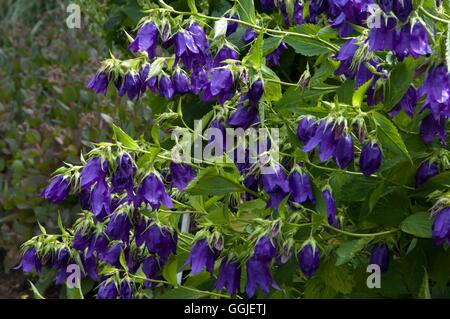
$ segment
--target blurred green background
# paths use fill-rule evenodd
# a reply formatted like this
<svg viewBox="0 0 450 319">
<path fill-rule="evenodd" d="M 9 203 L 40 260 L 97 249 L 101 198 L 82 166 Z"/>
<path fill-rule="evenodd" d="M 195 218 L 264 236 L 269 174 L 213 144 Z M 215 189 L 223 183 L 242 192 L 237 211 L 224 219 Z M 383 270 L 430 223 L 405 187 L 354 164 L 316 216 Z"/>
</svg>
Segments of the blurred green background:
<svg viewBox="0 0 450 319">
<path fill-rule="evenodd" d="M 90 143 L 109 140 L 111 133 L 107 121 L 111 119 L 135 136 L 148 133 L 152 118 L 151 107 L 145 98 L 135 102 L 123 101 L 113 92 L 97 96 L 84 86 L 90 76 L 96 72 L 100 60 L 108 56 L 109 52 L 126 48 L 126 38 L 122 28 L 133 29 L 141 17 L 140 8 L 143 4 L 133 0 L 101 1 L 77 1 L 81 6 L 81 29 L 69 29 L 66 24 L 67 13 L 65 8 L 74 1 L 48 0 L 2 0 L 0 4 L 0 228 L 0 298 L 18 298 L 26 296 L 28 286 L 22 274 L 9 271 L 18 263 L 20 244 L 38 232 L 37 221 L 50 231 L 56 230 L 57 214 L 61 213 L 64 224 L 71 224 L 79 210 L 78 199 L 72 198 L 62 205 L 52 205 L 38 196 L 55 169 L 62 165 L 62 161 L 78 163 L 80 152 L 88 150 Z M 122 56 L 130 53 L 118 52 Z"/>
</svg>

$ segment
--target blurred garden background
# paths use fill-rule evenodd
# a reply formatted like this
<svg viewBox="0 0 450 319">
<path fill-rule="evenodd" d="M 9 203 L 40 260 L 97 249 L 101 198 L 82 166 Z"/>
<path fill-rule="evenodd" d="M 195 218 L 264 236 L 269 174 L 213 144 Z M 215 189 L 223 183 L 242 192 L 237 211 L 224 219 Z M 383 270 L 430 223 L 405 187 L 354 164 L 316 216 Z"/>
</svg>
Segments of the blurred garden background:
<svg viewBox="0 0 450 319">
<path fill-rule="evenodd" d="M 38 222 L 50 231 L 57 230 L 58 211 L 65 225 L 70 225 L 80 210 L 78 201 L 74 199 L 62 205 L 53 205 L 38 196 L 54 170 L 64 162 L 79 163 L 80 150 L 85 151 L 92 142 L 108 141 L 112 133 L 106 121 L 112 120 L 135 136 L 146 134 L 151 124 L 152 112 L 150 106 L 154 101 L 149 101 L 144 98 L 134 102 L 122 100 L 116 94 L 96 96 L 93 92 L 85 87 L 86 82 L 98 67 L 99 58 L 107 55 L 110 48 L 125 48 L 126 35 L 121 28 L 135 26 L 141 17 L 141 10 L 145 5 L 137 0 L 90 1 L 34 0 L 1 0 L 0 5 L 0 97 L 0 283 L 0 298 L 26 298 L 32 295 L 26 277 L 20 272 L 11 270 L 20 260 L 20 244 L 38 232 Z M 78 3 L 81 9 L 81 28 L 69 29 L 66 24 L 67 6 L 71 3 Z M 42 289 L 51 282 L 44 278 L 38 284 Z M 58 290 L 53 297 L 58 297 Z"/>
</svg>

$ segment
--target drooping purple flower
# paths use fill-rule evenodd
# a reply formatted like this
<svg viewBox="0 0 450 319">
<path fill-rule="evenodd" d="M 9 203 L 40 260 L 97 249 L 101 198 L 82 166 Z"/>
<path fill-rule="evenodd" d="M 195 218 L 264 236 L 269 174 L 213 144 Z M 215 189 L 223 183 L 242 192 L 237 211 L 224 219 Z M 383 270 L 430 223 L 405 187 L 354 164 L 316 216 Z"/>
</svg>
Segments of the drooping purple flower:
<svg viewBox="0 0 450 319">
<path fill-rule="evenodd" d="M 93 256 L 95 251 L 97 253 L 97 257 L 101 259 L 105 257 L 108 252 L 109 238 L 108 240 L 107 236 L 103 233 L 100 234 L 91 236 L 91 240 L 89 246 L 86 256 L 89 257 Z"/>
<path fill-rule="evenodd" d="M 200 273 L 205 267 L 212 277 L 214 269 L 215 255 L 214 251 L 210 248 L 207 239 L 203 239 L 197 241 L 192 248 L 190 253 L 188 259 L 184 265 L 185 266 L 189 264 L 191 266 L 191 270 L 193 275 Z"/>
<path fill-rule="evenodd" d="M 417 188 L 421 186 L 430 179 L 435 176 L 439 173 L 439 166 L 437 162 L 424 161 L 419 167 L 417 171 L 415 179 Z"/>
<path fill-rule="evenodd" d="M 146 246 L 150 253 L 158 254 L 162 263 L 165 263 L 171 255 L 176 253 L 177 241 L 177 233 L 175 232 L 171 233 L 167 228 L 163 227 L 160 228 L 157 224 L 153 224 L 144 232 L 143 236 Z"/>
<path fill-rule="evenodd" d="M 18 266 L 15 267 L 15 269 L 22 269 L 23 272 L 27 273 L 32 271 L 34 269 L 39 275 L 41 272 L 41 262 L 38 255 L 35 247 L 30 247 L 25 250 L 25 251 L 22 256 L 21 260 Z"/>
<path fill-rule="evenodd" d="M 163 75 L 159 78 L 158 85 L 159 94 L 167 99 L 171 99 L 174 96 L 175 92 L 174 85 L 171 78 L 168 76 Z"/>
<path fill-rule="evenodd" d="M 283 42 L 280 43 L 280 44 L 273 52 L 269 53 L 266 57 L 267 64 L 269 67 L 280 66 L 280 59 L 283 52 L 288 49 L 287 45 Z"/>
<path fill-rule="evenodd" d="M 250 27 L 248 28 L 247 28 L 245 33 L 244 34 L 242 38 L 242 41 L 246 44 L 248 44 L 255 40 L 258 36 L 258 34 Z"/>
<path fill-rule="evenodd" d="M 295 171 L 290 174 L 289 179 L 289 186 L 291 193 L 291 200 L 299 204 L 309 201 L 314 204 L 315 200 L 312 190 L 312 188 L 309 177 L 306 173 L 302 171 L 298 172 L 299 171 Z"/>
<path fill-rule="evenodd" d="M 140 51 L 143 52 L 147 52 L 149 59 L 155 58 L 155 53 L 158 40 L 158 36 L 159 32 L 155 24 L 153 23 L 145 23 L 139 30 L 136 37 L 133 42 L 129 45 L 128 49 L 134 52 Z"/>
<path fill-rule="evenodd" d="M 83 232 L 83 230 L 79 230 L 75 235 L 72 242 L 72 247 L 80 252 L 85 250 L 89 245 L 91 240 L 91 234 L 86 232 Z"/>
<path fill-rule="evenodd" d="M 174 35 L 175 57 L 176 55 L 175 64 L 177 64 L 178 60 L 181 59 L 186 69 L 190 70 L 193 64 L 193 61 L 199 59 L 201 55 L 201 51 L 197 45 L 191 32 L 186 30 L 182 30 Z"/>
<path fill-rule="evenodd" d="M 122 250 L 123 246 L 120 242 L 115 242 L 109 247 L 104 255 L 98 257 L 102 260 L 117 268 L 121 269 L 122 267 L 120 263 L 120 256 L 123 249 Z"/>
<path fill-rule="evenodd" d="M 298 0 L 296 0 L 294 4 L 294 6 L 293 19 L 296 24 L 299 25 L 303 24 L 305 22 L 303 18 L 303 7 L 302 3 Z"/>
<path fill-rule="evenodd" d="M 371 51 L 375 51 L 394 50 L 395 40 L 397 35 L 396 30 L 396 20 L 393 16 L 386 19 L 388 20 L 382 19 L 380 20 L 381 25 L 376 25 L 372 28 L 370 30 L 368 38 L 369 50 Z"/>
<path fill-rule="evenodd" d="M 106 235 L 111 239 L 116 240 L 120 240 L 125 243 L 128 243 L 131 226 L 128 216 L 124 213 L 117 212 L 112 215 L 108 224 L 105 230 Z"/>
<path fill-rule="evenodd" d="M 95 157 L 90 159 L 83 168 L 80 175 L 81 183 L 81 189 L 89 189 L 95 183 L 99 181 L 103 181 L 105 179 L 108 169 L 108 162 L 99 157 Z"/>
<path fill-rule="evenodd" d="M 156 256 L 150 256 L 145 259 L 142 264 L 142 269 L 147 279 L 159 280 L 163 279 L 161 275 L 158 275 L 161 269 L 162 265 Z M 144 287 L 148 288 L 157 285 L 157 283 L 149 281 L 145 281 L 144 283 Z"/>
<path fill-rule="evenodd" d="M 328 223 L 333 226 L 337 228 L 340 228 L 340 224 L 336 217 L 336 201 L 332 192 L 330 189 L 325 189 L 322 193 L 324 199 L 326 211 L 327 219 Z"/>
<path fill-rule="evenodd" d="M 443 144 L 445 143 L 447 135 L 446 124 L 446 118 L 442 116 L 436 120 L 431 113 L 422 120 L 420 127 L 420 134 L 424 143 L 427 144 L 431 144 L 436 136 L 438 136 Z"/>
<path fill-rule="evenodd" d="M 309 244 L 304 245 L 300 251 L 298 255 L 298 259 L 300 268 L 302 272 L 306 278 L 311 278 L 316 272 L 319 267 L 320 263 L 320 252 L 317 247 L 313 247 L 311 243 L 307 243 Z"/>
<path fill-rule="evenodd" d="M 408 18 L 413 9 L 412 0 L 404 0 L 400 1 L 396 0 L 398 1 L 393 1 L 393 7 L 392 9 L 395 15 L 403 22 L 407 21 Z"/>
<path fill-rule="evenodd" d="M 247 272 L 247 282 L 245 288 L 246 293 L 249 298 L 253 297 L 256 291 L 256 288 L 258 288 L 266 294 L 268 294 L 270 290 L 270 286 L 276 289 L 280 289 L 278 285 L 272 277 L 268 263 L 253 256 L 248 260 L 246 264 Z"/>
<path fill-rule="evenodd" d="M 59 249 L 56 253 L 56 258 L 54 266 L 57 271 L 57 273 L 55 277 L 55 284 L 59 285 L 63 284 L 66 280 L 69 274 L 67 271 L 67 267 L 71 258 L 70 253 L 68 249 L 64 247 L 65 248 Z"/>
<path fill-rule="evenodd" d="M 172 179 L 172 180 L 176 187 L 180 192 L 184 192 L 185 189 L 191 180 L 193 180 L 196 176 L 196 174 L 192 167 L 186 164 L 180 163 L 171 162 L 170 167 L 170 175 Z"/>
<path fill-rule="evenodd" d="M 218 68 L 212 70 L 210 80 L 205 89 L 203 97 L 203 101 L 209 101 L 213 98 L 218 98 L 219 103 L 223 105 L 225 101 L 232 97 L 234 92 L 234 81 L 233 74 L 230 69 L 226 68 Z"/>
<path fill-rule="evenodd" d="M 303 147 L 303 151 L 307 153 L 312 151 L 319 144 L 319 158 L 322 163 L 330 159 L 334 152 L 337 143 L 336 138 L 336 134 L 333 122 L 328 124 L 326 120 L 322 120 L 319 125 L 315 131 L 315 133 Z"/>
<path fill-rule="evenodd" d="M 82 253 L 83 254 L 80 254 L 85 272 L 92 280 L 97 281 L 99 280 L 99 277 L 97 267 L 97 258 L 93 255 L 88 257 Z"/>
<path fill-rule="evenodd" d="M 100 284 L 96 299 L 116 299 L 118 296 L 118 290 L 114 280 L 105 280 Z"/>
<path fill-rule="evenodd" d="M 136 172 L 136 167 L 133 163 L 131 157 L 127 154 L 123 154 L 117 158 L 117 168 L 113 175 L 111 179 L 112 187 L 111 191 L 114 192 L 119 193 L 125 190 L 130 194 L 133 190 L 133 178 Z"/>
<path fill-rule="evenodd" d="M 271 239 L 267 236 L 264 236 L 259 239 L 254 248 L 253 257 L 259 260 L 266 262 L 270 262 L 275 255 L 276 251 L 276 248 L 274 244 Z"/>
<path fill-rule="evenodd" d="M 135 199 L 135 203 L 136 207 L 140 207 L 142 203 L 149 205 L 155 210 L 160 208 L 161 203 L 166 207 L 170 209 L 173 208 L 173 204 L 171 198 L 166 192 L 163 182 L 153 172 L 145 177 L 138 189 Z"/>
<path fill-rule="evenodd" d="M 229 260 L 226 258 L 224 258 L 221 263 L 219 269 L 216 283 L 215 284 L 215 289 L 219 291 L 224 288 L 226 288 L 229 294 L 233 295 L 239 292 L 240 288 L 241 267 L 239 263 L 234 259 Z"/>
<path fill-rule="evenodd" d="M 197 94 L 198 94 L 207 87 L 208 83 L 209 83 L 208 78 L 208 74 L 207 70 L 203 67 L 196 66 L 194 65 L 191 77 L 191 87 L 192 93 Z"/>
<path fill-rule="evenodd" d="M 361 170 L 366 177 L 368 177 L 377 171 L 381 164 L 382 158 L 382 154 L 378 144 L 372 143 L 368 143 L 364 145 L 361 153 L 359 165 Z"/>
<path fill-rule="evenodd" d="M 342 169 L 346 167 L 353 161 L 354 157 L 354 147 L 352 137 L 349 135 L 342 135 L 339 139 L 336 145 L 333 156 L 335 161 L 338 166 Z"/>
<path fill-rule="evenodd" d="M 107 94 L 106 93 L 108 86 L 109 82 L 109 78 L 108 74 L 104 71 L 99 71 L 101 72 L 97 72 L 94 76 L 93 75 L 87 84 L 87 88 L 94 90 L 96 94 L 103 93 Z"/>
<path fill-rule="evenodd" d="M 249 90 L 247 94 L 247 96 L 250 102 L 250 105 L 257 105 L 258 103 L 261 99 L 264 93 L 264 85 L 262 80 L 258 79 L 251 85 Z"/>
<path fill-rule="evenodd" d="M 308 22 L 312 23 L 316 23 L 319 16 L 321 14 L 327 10 L 328 8 L 328 1 L 320 0 L 312 0 L 310 1 Z"/>
<path fill-rule="evenodd" d="M 450 206 L 442 209 L 437 213 L 433 222 L 432 229 L 432 235 L 434 243 L 437 246 L 444 244 L 446 240 L 450 245 Z"/>
<path fill-rule="evenodd" d="M 318 126 L 316 123 L 315 119 L 306 117 L 303 117 L 300 121 L 297 130 L 297 135 L 303 145 L 307 144 L 310 139 L 315 135 Z"/>
<path fill-rule="evenodd" d="M 225 65 L 227 64 L 222 61 L 229 60 L 237 60 L 238 58 L 238 54 L 232 47 L 225 45 L 216 53 L 216 55 L 214 59 L 214 67 L 227 66 Z"/>
<path fill-rule="evenodd" d="M 100 180 L 95 185 L 91 194 L 91 209 L 94 214 L 97 218 L 97 219 L 101 221 L 112 212 L 111 203 L 111 194 L 107 184 L 104 180 Z"/>
<path fill-rule="evenodd" d="M 383 11 L 388 14 L 389 13 L 391 12 L 393 5 L 394 0 L 378 0 L 378 4 Z"/>
<path fill-rule="evenodd" d="M 141 93 L 142 89 L 142 82 L 140 77 L 138 73 L 127 73 L 122 84 L 118 93 L 121 97 L 127 94 L 129 100 L 134 100 L 134 99 L 139 97 Z"/>
<path fill-rule="evenodd" d="M 237 31 L 238 26 L 238 22 L 232 21 L 228 21 L 227 23 L 226 36 L 228 36 L 232 34 Z M 231 18 L 232 19 L 236 20 L 240 18 L 239 17 L 238 14 L 235 13 Z M 230 16 L 231 15 L 227 12 L 224 16 L 226 18 L 230 18 Z"/>
<path fill-rule="evenodd" d="M 189 92 L 191 88 L 190 82 L 188 77 L 186 73 L 183 71 L 176 71 L 173 75 L 172 80 L 173 86 L 175 90 L 175 93 L 182 94 L 180 95 L 185 94 Z"/>
<path fill-rule="evenodd" d="M 80 205 L 83 211 L 84 210 L 89 210 L 90 208 L 90 197 L 91 193 L 90 190 L 86 189 L 81 189 L 79 196 Z"/>
<path fill-rule="evenodd" d="M 410 52 L 414 57 L 418 57 L 424 55 L 431 54 L 432 50 L 429 44 L 428 35 L 426 28 L 420 22 L 416 22 L 413 27 L 411 33 L 410 43 L 411 47 Z"/>
<path fill-rule="evenodd" d="M 267 11 L 275 9 L 276 7 L 274 0 L 260 0 L 261 8 L 263 10 Z"/>
<path fill-rule="evenodd" d="M 237 109 L 230 117 L 227 123 L 229 127 L 236 128 L 241 128 L 245 130 L 251 126 L 259 122 L 259 113 L 257 108 L 252 106 L 245 107 L 241 102 L 237 107 Z"/>
<path fill-rule="evenodd" d="M 70 183 L 68 178 L 65 178 L 61 175 L 57 175 L 59 176 L 54 177 L 49 184 L 42 192 L 39 196 L 43 197 L 51 202 L 55 204 L 63 202 L 67 197 L 69 193 L 70 187 Z"/>
<path fill-rule="evenodd" d="M 393 108 L 391 112 L 391 116 L 395 116 L 397 114 L 402 110 L 411 118 L 413 117 L 414 111 L 416 106 L 418 102 L 418 96 L 416 91 L 413 86 L 410 86 L 405 94 L 397 105 Z"/>
<path fill-rule="evenodd" d="M 206 56 L 208 50 L 210 46 L 204 30 L 199 24 L 195 22 L 191 22 L 187 29 L 191 34 L 194 40 L 195 45 L 200 49 L 200 53 L 201 53 Z"/>
<path fill-rule="evenodd" d="M 121 283 L 119 292 L 121 300 L 122 299 L 133 299 L 133 283 L 129 282 L 128 280 L 124 279 Z"/>
<path fill-rule="evenodd" d="M 389 266 L 389 250 L 387 245 L 385 244 L 375 244 L 372 250 L 371 261 L 370 259 L 370 264 L 375 264 L 379 266 L 381 271 L 381 273 L 385 273 L 388 270 Z"/>
<path fill-rule="evenodd" d="M 285 175 L 280 166 L 280 165 L 276 164 L 274 168 L 274 172 L 262 174 L 262 181 L 264 190 L 269 196 L 269 200 L 266 207 L 272 207 L 276 210 L 278 209 L 279 205 L 283 199 L 287 196 L 290 190 L 288 181 Z"/>
</svg>

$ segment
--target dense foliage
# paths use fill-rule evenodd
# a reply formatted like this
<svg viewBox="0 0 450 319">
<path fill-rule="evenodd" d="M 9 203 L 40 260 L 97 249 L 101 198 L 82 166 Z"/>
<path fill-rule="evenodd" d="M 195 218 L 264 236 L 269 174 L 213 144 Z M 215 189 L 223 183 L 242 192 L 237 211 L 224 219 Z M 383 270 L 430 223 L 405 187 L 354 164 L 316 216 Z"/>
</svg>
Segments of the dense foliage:
<svg viewBox="0 0 450 319">
<path fill-rule="evenodd" d="M 332 0 L 190 1 L 150 4 L 135 30 L 127 30 L 129 52 L 110 54 L 86 84 L 97 93 L 127 97 L 130 102 L 145 99 L 155 116 L 149 131 L 137 137 L 127 126 L 111 124 L 115 142 L 101 142 L 82 155 L 80 163 L 66 164 L 58 169 L 40 196 L 57 205 L 78 196 L 82 208 L 73 227 L 65 227 L 59 218 L 60 234 L 51 234 L 42 226 L 42 233 L 25 242 L 20 267 L 63 285 L 70 275 L 67 266 L 77 264 L 83 277 L 80 289 L 67 287 L 67 297 L 94 295 L 98 298 L 168 298 L 233 297 L 312 298 L 347 297 L 450 297 L 449 282 L 450 199 L 448 193 L 447 119 L 450 114 L 450 20 L 448 3 L 433 0 L 415 1 Z M 269 134 L 259 140 L 268 143 L 268 149 L 252 148 L 241 141 L 237 145 L 209 134 L 207 128 L 226 133 L 226 129 L 279 128 L 279 137 Z M 211 158 L 179 162 L 173 152 L 181 145 L 195 149 L 195 139 L 174 138 L 173 132 L 196 138 L 205 149 L 213 147 L 215 151 Z M 368 264 L 378 265 L 381 271 L 381 288 L 371 289 L 367 287 Z M 33 286 L 36 296 L 43 294 Z"/>
</svg>

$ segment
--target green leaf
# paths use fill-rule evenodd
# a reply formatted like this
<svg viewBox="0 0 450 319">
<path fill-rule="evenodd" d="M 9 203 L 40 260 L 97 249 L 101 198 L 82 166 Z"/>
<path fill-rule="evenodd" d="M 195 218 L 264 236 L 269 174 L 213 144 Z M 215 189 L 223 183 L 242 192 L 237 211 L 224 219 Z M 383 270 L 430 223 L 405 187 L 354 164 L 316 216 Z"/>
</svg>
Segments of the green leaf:
<svg viewBox="0 0 450 319">
<path fill-rule="evenodd" d="M 350 79 L 348 79 L 341 85 L 337 91 L 338 100 L 340 103 L 349 104 L 349 106 L 352 102 L 352 96 L 353 98 L 352 92 L 354 91 L 355 81 Z"/>
<path fill-rule="evenodd" d="M 313 37 L 306 37 L 309 36 L 316 36 L 320 31 L 321 27 L 311 24 L 304 24 L 290 29 L 289 31 L 300 34 L 304 35 L 306 36 L 289 35 L 284 38 L 284 42 L 291 46 L 295 51 L 296 53 L 301 54 L 305 56 L 314 56 L 322 54 L 329 53 L 330 51 L 329 47 L 325 44 L 319 40 Z"/>
<path fill-rule="evenodd" d="M 191 12 L 196 13 L 198 12 L 196 5 L 195 0 L 187 0 L 188 5 L 191 11 Z"/>
<path fill-rule="evenodd" d="M 214 167 L 207 169 L 200 172 L 197 177 L 193 180 L 191 182 L 186 189 L 186 192 L 196 195 L 223 195 L 228 193 L 237 192 L 242 192 L 246 189 L 237 181 L 236 177 L 228 173 L 222 172 L 218 172 Z"/>
<path fill-rule="evenodd" d="M 340 266 L 346 263 L 352 259 L 359 251 L 361 251 L 372 238 L 373 237 L 365 237 L 360 239 L 352 240 L 345 242 L 339 246 L 339 247 L 336 251 L 337 257 L 338 255 L 336 262 L 336 266 Z"/>
<path fill-rule="evenodd" d="M 401 223 L 400 227 L 403 232 L 413 235 L 417 237 L 426 238 L 432 238 L 432 219 L 429 213 L 424 212 L 420 212 L 409 216 Z"/>
<path fill-rule="evenodd" d="M 321 90 L 311 89 L 304 90 L 295 87 L 291 87 L 285 91 L 281 99 L 275 104 L 274 108 L 277 110 L 287 110 L 291 112 L 301 115 L 307 115 L 305 114 L 314 115 L 319 117 L 323 117 L 329 114 L 329 110 L 321 106 L 317 107 L 308 105 L 305 105 L 304 101 L 307 100 L 317 101 L 319 97 L 325 94 L 331 93 L 335 91 L 335 87 L 325 84 L 320 85 Z"/>
<path fill-rule="evenodd" d="M 261 69 L 263 77 L 265 90 L 264 97 L 265 101 L 277 101 L 281 99 L 282 95 L 282 93 L 281 84 L 276 82 L 281 82 L 279 78 L 273 70 L 264 65 L 262 65 Z"/>
<path fill-rule="evenodd" d="M 126 260 L 124 253 L 123 249 L 122 251 L 121 249 L 120 256 L 119 260 L 122 267 L 127 271 L 128 271 L 128 268 Z"/>
<path fill-rule="evenodd" d="M 253 23 L 251 24 L 256 24 L 256 15 L 255 11 L 254 2 L 253 0 L 237 0 L 237 6 L 238 6 L 237 10 L 239 15 L 239 19 L 243 21 Z"/>
<path fill-rule="evenodd" d="M 262 62 L 263 56 L 263 44 L 264 42 L 263 37 L 263 33 L 261 32 L 258 36 L 257 40 L 254 42 L 251 48 L 251 53 L 245 57 L 244 56 L 243 63 L 247 65 L 249 61 L 250 62 L 250 66 L 254 68 L 256 70 L 260 70 Z"/>
<path fill-rule="evenodd" d="M 423 278 L 422 283 L 419 290 L 418 297 L 421 299 L 431 299 L 431 296 L 429 284 L 429 278 L 428 273 L 425 267 L 424 268 L 424 274 Z"/>
<path fill-rule="evenodd" d="M 28 282 L 30 283 L 35 299 L 46 299 L 46 298 L 42 296 L 42 295 L 39 291 L 34 285 L 31 281 Z"/>
<path fill-rule="evenodd" d="M 442 173 L 437 175 L 433 177 L 425 183 L 412 194 L 413 197 L 422 197 L 427 195 L 436 190 L 440 190 L 449 186 L 450 186 L 450 172 L 444 172 Z"/>
<path fill-rule="evenodd" d="M 375 206 L 379 200 L 383 190 L 384 186 L 384 181 L 381 181 L 379 184 L 371 194 L 369 198 L 368 206 L 369 210 L 369 213 L 372 212 Z"/>
<path fill-rule="evenodd" d="M 66 284 L 66 295 L 68 299 L 84 299 L 83 292 L 82 294 L 81 288 L 81 284 L 80 287 L 69 288 L 68 284 L 67 286 Z"/>
<path fill-rule="evenodd" d="M 380 113 L 376 112 L 372 112 L 373 118 L 376 125 L 377 136 L 383 147 L 384 147 L 396 153 L 400 153 L 402 154 L 411 161 L 411 157 L 396 127 L 390 120 Z"/>
<path fill-rule="evenodd" d="M 355 108 L 356 107 L 360 108 L 364 99 L 366 93 L 368 89 L 372 82 L 372 79 L 371 79 L 357 89 L 354 93 L 352 97 L 352 104 Z"/>
<path fill-rule="evenodd" d="M 171 256 L 171 257 L 165 265 L 163 269 L 163 276 L 168 282 L 174 286 L 178 285 L 177 284 L 177 269 L 178 271 L 177 259 L 175 256 Z"/>
<path fill-rule="evenodd" d="M 119 142 L 124 146 L 132 150 L 140 150 L 138 143 L 134 140 L 119 127 L 114 124 L 113 122 L 108 123 L 112 126 L 114 133 L 114 139 Z"/>
<path fill-rule="evenodd" d="M 384 110 L 388 111 L 392 109 L 402 98 L 407 91 L 409 87 L 412 82 L 414 74 L 417 61 L 410 57 L 409 57 L 396 66 L 392 71 L 386 84 L 386 88 L 384 106 Z"/>
</svg>

